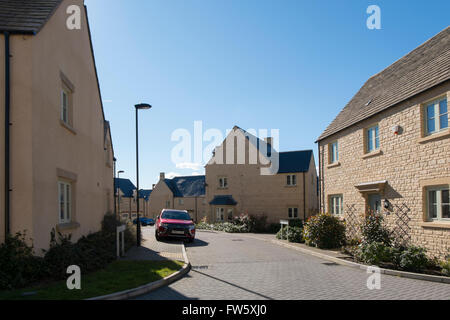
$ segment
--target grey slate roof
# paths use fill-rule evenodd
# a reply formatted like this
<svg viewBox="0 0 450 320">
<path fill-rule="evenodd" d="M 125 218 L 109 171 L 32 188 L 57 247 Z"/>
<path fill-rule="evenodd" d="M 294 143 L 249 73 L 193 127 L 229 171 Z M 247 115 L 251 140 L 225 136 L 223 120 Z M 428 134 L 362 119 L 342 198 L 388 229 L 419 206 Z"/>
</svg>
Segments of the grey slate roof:
<svg viewBox="0 0 450 320">
<path fill-rule="evenodd" d="M 139 197 L 144 199 L 144 200 L 148 201 L 152 192 L 152 190 L 148 189 L 141 189 L 139 192 Z"/>
<path fill-rule="evenodd" d="M 450 27 L 447 28 L 381 72 L 371 77 L 338 115 L 318 139 L 319 141 L 374 115 L 439 84 L 450 79 Z"/>
<path fill-rule="evenodd" d="M 205 176 L 204 175 L 200 176 L 195 176 L 175 177 L 172 179 L 166 179 L 164 180 L 167 185 L 172 192 L 175 197 L 197 197 L 205 195 Z"/>
<path fill-rule="evenodd" d="M 302 151 L 279 152 L 279 168 L 277 173 L 290 173 L 307 172 L 310 166 L 311 158 L 313 155 L 313 150 L 304 150 Z M 259 151 L 261 144 L 265 144 L 266 142 L 257 137 L 256 137 L 247 131 L 237 126 L 233 127 L 242 131 L 248 137 L 253 138 L 248 140 L 255 144 L 255 146 Z M 267 143 L 267 154 L 269 158 L 273 150 L 271 145 Z"/>
<path fill-rule="evenodd" d="M 37 34 L 53 14 L 63 0 L 0 0 L 0 31 L 7 31 L 15 33 Z"/>
<path fill-rule="evenodd" d="M 132 180 L 121 178 L 116 178 L 114 179 L 115 183 L 115 191 L 118 187 L 121 190 L 124 195 L 124 197 L 133 197 L 133 190 L 136 190 L 136 186 L 130 181 Z"/>
</svg>

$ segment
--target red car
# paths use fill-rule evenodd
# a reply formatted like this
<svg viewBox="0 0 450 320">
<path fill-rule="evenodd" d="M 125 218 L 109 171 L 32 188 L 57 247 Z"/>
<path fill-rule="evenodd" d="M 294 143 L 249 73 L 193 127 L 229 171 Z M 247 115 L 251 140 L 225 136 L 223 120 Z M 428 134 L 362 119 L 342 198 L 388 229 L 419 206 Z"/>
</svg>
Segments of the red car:
<svg viewBox="0 0 450 320">
<path fill-rule="evenodd" d="M 176 238 L 181 238 L 189 242 L 193 242 L 195 238 L 195 225 L 192 219 L 189 215 L 187 211 L 181 210 L 163 209 L 161 213 L 157 218 L 155 226 L 155 236 L 157 241 L 159 241 L 163 238 L 173 237 Z"/>
</svg>

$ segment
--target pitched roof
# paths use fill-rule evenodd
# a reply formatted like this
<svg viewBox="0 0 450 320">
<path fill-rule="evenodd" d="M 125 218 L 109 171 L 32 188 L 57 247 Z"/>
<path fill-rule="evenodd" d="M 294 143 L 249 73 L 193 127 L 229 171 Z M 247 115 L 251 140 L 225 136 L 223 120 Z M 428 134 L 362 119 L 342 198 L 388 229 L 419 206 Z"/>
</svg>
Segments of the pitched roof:
<svg viewBox="0 0 450 320">
<path fill-rule="evenodd" d="M 141 189 L 139 192 L 139 197 L 144 199 L 144 200 L 148 201 L 151 193 L 152 193 L 152 190 L 148 189 Z"/>
<path fill-rule="evenodd" d="M 115 183 L 115 189 L 116 191 L 118 187 L 124 195 L 124 197 L 133 197 L 133 190 L 137 190 L 136 189 L 135 185 L 130 181 L 132 180 L 121 178 L 116 178 L 114 179 Z"/>
<path fill-rule="evenodd" d="M 309 169 L 311 158 L 313 155 L 313 150 L 304 150 L 302 151 L 279 152 L 279 168 L 277 173 L 288 173 L 307 172 Z M 260 150 L 261 143 L 265 144 L 266 142 L 257 137 L 256 137 L 247 131 L 237 126 L 233 127 L 240 130 L 248 137 L 253 138 L 249 140 L 256 146 L 257 150 Z M 273 150 L 271 145 L 267 143 L 267 154 L 270 158 L 272 151 L 277 152 Z"/>
<path fill-rule="evenodd" d="M 7 31 L 13 33 L 37 34 L 40 30 L 50 18 L 63 0 L 0 0 L 0 31 Z"/>
<path fill-rule="evenodd" d="M 204 175 L 200 176 L 192 176 L 176 177 L 172 179 L 166 179 L 164 180 L 167 185 L 170 189 L 175 197 L 197 197 L 205 195 L 205 176 Z"/>
<path fill-rule="evenodd" d="M 213 199 L 209 204 L 212 205 L 236 205 L 237 203 L 231 195 L 215 195 Z"/>
<path fill-rule="evenodd" d="M 279 155 L 279 168 L 278 173 L 286 173 L 307 172 L 309 169 L 310 165 L 313 154 L 313 150 L 306 150 L 304 151 L 280 152 Z"/>
<path fill-rule="evenodd" d="M 319 141 L 346 128 L 351 126 L 374 115 L 439 84 L 450 79 L 450 27 L 447 28 L 381 72 L 371 77 L 338 115 L 318 139 Z"/>
</svg>

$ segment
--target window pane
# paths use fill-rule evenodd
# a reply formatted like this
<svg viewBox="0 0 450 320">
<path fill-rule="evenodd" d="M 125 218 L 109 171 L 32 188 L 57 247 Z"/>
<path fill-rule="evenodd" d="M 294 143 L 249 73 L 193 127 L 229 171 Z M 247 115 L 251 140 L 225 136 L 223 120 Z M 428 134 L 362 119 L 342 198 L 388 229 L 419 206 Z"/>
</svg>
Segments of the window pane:
<svg viewBox="0 0 450 320">
<path fill-rule="evenodd" d="M 298 216 L 298 208 L 294 208 L 293 211 L 294 209 L 294 218 L 297 218 Z"/>
<path fill-rule="evenodd" d="M 439 114 L 441 115 L 446 114 L 448 110 L 447 105 L 447 100 L 445 99 L 439 102 Z"/>
<path fill-rule="evenodd" d="M 294 174 L 292 177 L 292 185 L 296 185 L 296 177 Z"/>
<path fill-rule="evenodd" d="M 448 128 L 448 115 L 446 114 L 442 115 L 441 115 L 439 119 L 440 121 L 440 129 Z"/>
<path fill-rule="evenodd" d="M 63 221 L 65 216 L 64 196 L 64 186 L 61 182 L 59 185 L 59 204 L 60 216 L 60 220 Z"/>
<path fill-rule="evenodd" d="M 450 194 L 449 190 L 442 190 L 441 194 L 442 204 L 441 203 L 442 211 L 442 218 L 449 219 L 450 217 Z"/>
<path fill-rule="evenodd" d="M 69 221 L 70 219 L 70 207 L 71 209 L 70 201 L 71 197 L 70 190 L 70 185 L 68 184 L 66 184 L 66 220 Z"/>
<path fill-rule="evenodd" d="M 291 177 L 289 174 L 287 177 L 287 185 L 290 185 L 291 183 Z"/>
<path fill-rule="evenodd" d="M 437 206 L 436 199 L 437 199 L 436 195 L 436 191 L 430 191 L 428 200 L 429 202 L 428 206 L 429 208 L 429 217 L 432 218 L 437 218 Z"/>
<path fill-rule="evenodd" d="M 373 129 L 369 129 L 367 133 L 367 137 L 368 149 L 369 152 L 373 150 L 373 144 L 372 135 Z"/>
<path fill-rule="evenodd" d="M 288 210 L 288 214 L 289 218 L 292 218 L 292 208 L 289 208 Z"/>
<path fill-rule="evenodd" d="M 427 106 L 427 120 L 430 119 L 434 119 L 435 115 L 435 108 L 434 104 L 432 104 Z"/>
<path fill-rule="evenodd" d="M 335 146 L 335 161 L 339 161 L 339 153 L 338 148 L 338 144 L 336 141 Z"/>
<path fill-rule="evenodd" d="M 379 149 L 379 129 L 377 125 L 375 128 L 375 149 Z"/>
</svg>

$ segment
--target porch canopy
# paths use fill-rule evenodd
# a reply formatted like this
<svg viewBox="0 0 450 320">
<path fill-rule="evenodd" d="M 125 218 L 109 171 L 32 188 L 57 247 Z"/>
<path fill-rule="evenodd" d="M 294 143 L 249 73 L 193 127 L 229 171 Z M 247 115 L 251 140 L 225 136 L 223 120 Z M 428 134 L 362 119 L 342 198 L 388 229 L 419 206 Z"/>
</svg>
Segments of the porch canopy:
<svg viewBox="0 0 450 320">
<path fill-rule="evenodd" d="M 370 192 L 383 193 L 386 185 L 387 185 L 387 180 L 381 180 L 383 181 L 378 181 L 372 182 L 362 183 L 355 186 L 361 193 L 368 193 Z"/>
<path fill-rule="evenodd" d="M 214 198 L 210 203 L 210 205 L 229 205 L 233 206 L 237 204 L 237 203 L 231 195 L 216 195 L 218 196 L 214 196 Z"/>
</svg>

